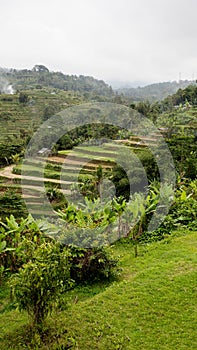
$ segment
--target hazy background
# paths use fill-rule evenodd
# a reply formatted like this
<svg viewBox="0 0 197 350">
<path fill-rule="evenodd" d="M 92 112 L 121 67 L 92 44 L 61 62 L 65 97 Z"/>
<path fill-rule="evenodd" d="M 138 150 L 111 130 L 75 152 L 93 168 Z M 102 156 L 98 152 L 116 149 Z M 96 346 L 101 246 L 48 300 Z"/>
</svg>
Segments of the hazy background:
<svg viewBox="0 0 197 350">
<path fill-rule="evenodd" d="M 197 19 L 197 0 L 123 0 L 119 1 L 113 0 L 38 0 L 0 0 L 0 31 L 1 35 L 0 56 L 0 67 L 31 68 L 36 64 L 44 64 L 51 70 L 72 74 L 92 75 L 96 78 L 111 82 L 121 81 L 136 84 L 144 84 L 153 82 L 183 79 L 192 79 L 197 77 Z"/>
</svg>

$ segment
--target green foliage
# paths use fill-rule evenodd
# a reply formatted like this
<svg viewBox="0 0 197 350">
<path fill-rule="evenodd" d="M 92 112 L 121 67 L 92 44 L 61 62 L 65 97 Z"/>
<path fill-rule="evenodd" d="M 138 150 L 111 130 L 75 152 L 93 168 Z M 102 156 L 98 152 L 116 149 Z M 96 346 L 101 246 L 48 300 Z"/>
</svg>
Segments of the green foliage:
<svg viewBox="0 0 197 350">
<path fill-rule="evenodd" d="M 183 131 L 176 134 L 175 133 L 169 138 L 167 140 L 169 147 L 170 151 L 171 151 L 178 175 L 182 178 L 187 178 L 193 180 L 196 178 L 197 170 L 197 164 L 196 160 L 197 156 L 197 149 L 196 138 L 193 134 L 188 135 Z"/>
<path fill-rule="evenodd" d="M 38 349 L 42 350 L 51 349 L 65 349 L 73 344 L 73 349 L 94 349 L 107 350 L 128 349 L 137 350 L 141 349 L 151 350 L 156 349 L 167 350 L 182 349 L 193 350 L 196 338 L 196 247 L 197 233 L 185 230 L 175 232 L 173 236 L 162 241 L 140 246 L 139 255 L 137 261 L 131 252 L 131 243 L 127 240 L 116 243 L 113 248 L 114 253 L 120 260 L 121 278 L 109 285 L 100 283 L 96 285 L 86 286 L 79 286 L 75 289 L 68 291 L 66 294 L 70 304 L 67 308 L 51 315 L 47 320 L 47 326 L 41 334 L 35 333 L 28 327 L 28 319 L 25 313 L 20 313 L 16 310 L 7 310 L 0 315 L 1 341 L 1 347 L 5 350 Z M 5 291 L 1 287 L 0 292 L 1 302 L 6 303 L 9 290 Z"/>
<path fill-rule="evenodd" d="M 78 179 L 79 181 L 78 187 L 82 195 L 86 197 L 91 200 L 97 199 L 102 197 L 102 193 L 101 188 L 102 182 L 104 175 L 103 167 L 100 164 L 96 169 L 96 171 L 91 173 L 90 175 L 86 174 L 87 173 L 87 169 L 86 171 L 83 170 L 81 171 Z M 74 192 L 75 188 L 73 188 L 73 190 Z M 84 174 L 85 171 L 85 176 Z"/>
<path fill-rule="evenodd" d="M 148 193 L 144 198 L 140 194 L 136 194 L 130 197 L 130 203 L 126 202 L 124 198 L 115 198 L 107 203 L 101 203 L 99 199 L 93 201 L 86 198 L 86 202 L 83 209 L 71 204 L 63 210 L 59 210 L 59 216 L 67 222 L 67 230 L 72 230 L 72 238 L 64 231 L 69 243 L 69 238 L 74 240 L 75 235 L 73 225 L 76 227 L 76 235 L 86 238 L 85 230 L 83 234 L 82 228 L 91 228 L 95 231 L 97 227 L 102 228 L 108 227 L 110 223 L 110 233 L 107 230 L 107 234 L 114 234 L 117 229 L 117 238 L 128 236 L 130 234 L 135 246 L 141 241 L 152 240 L 159 240 L 164 238 L 166 234 L 169 234 L 178 227 L 183 226 L 196 229 L 196 180 L 190 183 L 188 183 L 175 193 L 175 198 L 170 209 L 168 214 L 157 230 L 153 232 L 147 232 L 148 225 L 153 215 L 155 215 L 154 219 L 159 223 L 163 216 L 163 211 L 154 214 L 155 211 L 161 200 L 163 207 L 173 200 L 173 192 L 171 186 L 165 184 L 161 186 L 156 182 L 150 183 Z M 108 237 L 104 235 L 101 228 L 96 234 L 94 239 L 101 243 L 102 239 L 107 242 Z M 72 229 L 69 228 L 71 223 Z"/>
<path fill-rule="evenodd" d="M 52 186 L 47 186 L 46 193 L 47 197 L 48 197 L 50 202 L 58 201 L 63 200 L 64 196 L 63 194 L 57 186 L 56 186 L 50 185 Z"/>
<path fill-rule="evenodd" d="M 133 151 L 139 159 L 143 166 L 143 168 L 134 163 L 133 167 L 129 168 L 127 173 L 123 167 L 118 164 L 114 166 L 109 174 L 109 179 L 114 183 L 116 190 L 116 196 L 118 197 L 123 196 L 128 202 L 130 195 L 131 195 L 144 189 L 144 176 L 143 169 L 145 170 L 146 174 L 149 184 L 154 180 L 159 180 L 159 170 L 154 156 L 149 149 L 142 149 L 136 150 L 134 149 Z"/>
<path fill-rule="evenodd" d="M 188 198 L 187 200 L 184 200 L 180 198 L 175 203 L 171 209 L 170 215 L 173 229 L 177 228 L 182 227 L 188 228 L 192 230 L 196 230 L 197 228 L 197 201 L 192 198 Z"/>
<path fill-rule="evenodd" d="M 13 154 L 15 155 L 11 155 L 11 160 L 12 158 L 13 163 L 18 164 L 19 163 L 21 158 L 21 154 Z"/>
<path fill-rule="evenodd" d="M 175 82 L 177 81 L 171 82 L 166 82 L 151 84 L 143 87 L 131 88 L 122 88 L 118 89 L 118 91 L 126 96 L 131 96 L 131 98 L 135 101 L 141 101 L 148 100 L 152 102 L 162 100 L 166 98 L 170 95 L 175 94 L 178 89 L 183 89 L 187 87 L 187 86 L 191 84 L 191 81 L 184 80 L 186 81 Z"/>
<path fill-rule="evenodd" d="M 42 65 L 35 65 L 32 70 L 34 72 L 47 72 L 48 74 L 49 70 L 46 66 Z"/>
<path fill-rule="evenodd" d="M 131 106 L 154 121 L 160 119 L 160 125 L 167 128 L 166 138 L 175 162 L 179 184 L 170 211 L 161 225 L 155 232 L 147 232 L 147 228 L 161 197 L 167 201 L 171 195 L 170 188 L 160 188 L 153 179 L 159 180 L 158 168 L 154 159 L 148 150 L 144 149 L 135 151 L 145 169 L 149 183 L 149 190 L 145 199 L 137 195 L 133 196 L 130 204 L 129 180 L 124 169 L 116 166 L 111 173 L 118 197 L 106 203 L 99 200 L 99 186 L 103 177 L 103 169 L 98 168 L 96 172 L 84 178 L 84 172 L 80 174 L 80 191 L 86 197 L 83 204 L 79 202 L 77 207 L 70 203 L 59 213 L 62 225 L 56 235 L 49 228 L 45 229 L 30 219 L 17 220 L 13 216 L 0 223 L 0 283 L 8 272 L 16 273 L 12 280 L 13 295 L 21 310 L 26 310 L 32 318 L 34 324 L 41 326 L 47 316 L 54 308 L 56 304 L 61 304 L 63 294 L 70 286 L 70 278 L 80 285 L 97 281 L 101 282 L 114 276 L 116 269 L 116 262 L 105 248 L 91 248 L 84 249 L 69 245 L 80 237 L 82 246 L 91 246 L 92 242 L 97 247 L 119 238 L 129 236 L 117 243 L 126 262 L 124 276 L 132 281 L 123 283 L 117 291 L 117 283 L 112 294 L 106 294 L 109 301 L 101 313 L 103 301 L 99 304 L 99 297 L 91 300 L 84 318 L 84 303 L 73 319 L 68 319 L 72 329 L 79 322 L 78 332 L 83 328 L 81 338 L 87 333 L 89 338 L 90 331 L 82 325 L 89 324 L 93 330 L 92 337 L 81 346 L 85 349 L 95 347 L 120 349 L 128 346 L 126 334 L 120 334 L 120 318 L 111 326 L 112 319 L 103 324 L 103 316 L 106 311 L 113 310 L 115 304 L 111 300 L 122 300 L 114 310 L 115 315 L 123 308 L 125 317 L 123 321 L 124 329 L 129 318 L 128 332 L 133 338 L 132 346 L 138 348 L 157 346 L 161 348 L 164 343 L 157 337 L 150 337 L 150 328 L 154 334 L 162 334 L 164 323 L 168 325 L 163 315 L 170 315 L 174 323 L 174 313 L 179 314 L 182 300 L 178 298 L 175 308 L 177 295 L 185 295 L 188 284 L 183 281 L 194 283 L 188 277 L 188 271 L 192 272 L 190 256 L 187 272 L 185 268 L 185 259 L 188 249 L 194 249 L 195 239 L 190 244 L 186 238 L 184 244 L 184 254 L 179 256 L 175 245 L 170 256 L 168 248 L 172 242 L 169 233 L 178 228 L 193 230 L 197 229 L 197 214 L 196 156 L 196 141 L 195 120 L 191 121 L 188 115 L 196 116 L 196 87 L 190 87 L 185 90 L 179 90 L 177 94 L 159 103 L 142 102 Z M 9 97 L 2 95 L 0 99 L 0 116 L 2 125 L 1 134 L 6 134 L 6 142 L 0 143 L 0 164 L 4 165 L 17 162 L 30 136 L 40 122 L 66 106 L 85 101 L 77 92 L 69 93 L 61 92 L 55 89 L 79 91 L 84 94 L 86 100 L 96 97 L 102 101 L 104 97 L 113 98 L 113 94 L 107 86 L 89 77 L 66 76 L 61 73 L 50 73 L 46 67 L 38 65 L 31 71 L 14 71 L 9 76 L 20 90 L 31 86 L 31 90 L 20 94 L 18 104 L 18 96 Z M 111 138 L 128 137 L 124 131 L 101 123 L 77 128 L 61 138 L 57 147 L 61 149 L 70 149 L 83 141 L 90 140 L 94 146 L 94 138 Z M 0 195 L 1 218 L 15 210 L 16 215 L 21 216 L 24 211 L 20 195 L 16 192 L 7 191 Z M 149 317 L 145 319 L 147 308 L 155 303 L 155 295 L 160 301 L 166 293 L 171 273 L 176 274 L 181 271 L 179 282 L 174 292 L 175 281 L 172 275 L 173 286 L 172 297 L 164 309 L 159 305 L 151 316 L 154 321 L 152 326 Z M 156 248 L 160 261 L 154 259 L 146 256 L 151 247 L 137 244 L 162 239 L 168 235 L 168 240 L 164 240 Z M 61 201 L 62 195 L 57 186 L 47 187 L 47 196 L 51 202 Z M 46 164 L 45 173 L 47 177 L 59 178 L 60 165 Z M 181 334 L 192 314 L 189 309 L 185 322 L 178 328 L 175 320 L 174 335 Z M 167 346 L 174 348 L 187 347 L 188 343 L 183 336 L 181 342 L 169 341 Z M 48 236 L 58 239 L 70 247 L 64 247 L 41 234 L 41 230 Z M 142 334 L 142 330 L 153 340 L 152 344 L 145 339 L 141 342 L 138 332 Z M 131 303 L 138 318 L 131 328 L 132 318 L 130 314 Z M 153 285 L 165 265 L 166 272 L 170 265 L 171 270 Z M 132 264 L 131 246 L 135 248 L 135 255 L 139 255 L 139 259 Z M 135 190 L 140 182 L 139 174 L 132 177 Z M 140 280 L 136 279 L 136 266 L 141 263 Z M 164 335 L 165 342 L 171 335 L 171 324 Z M 115 102 L 124 103 L 123 98 L 115 95 Z M 128 285 L 133 287 L 125 297 L 124 292 Z M 33 164 L 35 174 L 39 174 L 39 168 Z M 181 316 L 185 312 L 187 303 L 185 300 Z M 150 289 L 154 291 L 154 300 L 151 300 Z M 91 112 L 95 116 L 98 111 L 93 108 Z M 97 311 L 94 327 L 91 325 Z M 179 126 L 179 119 L 181 112 L 183 117 Z M 177 260 L 181 258 L 181 263 L 177 268 Z M 139 308 L 139 301 L 146 310 Z M 20 173 L 20 165 L 14 171 Z M 64 235 L 68 235 L 68 241 L 64 240 Z M 148 265 L 146 275 L 143 268 Z M 142 286 L 146 286 L 142 297 Z M 88 155 L 83 148 L 84 158 Z M 140 256 L 141 249 L 144 249 L 143 256 Z M 162 245 L 166 247 L 165 252 L 161 249 Z M 172 314 L 168 313 L 173 304 Z M 65 314 L 61 321 L 65 324 Z M 40 336 L 36 346 L 40 346 Z M 76 175 L 70 173 L 70 179 Z M 47 90 L 40 90 L 44 85 Z M 160 280 L 165 281 L 164 287 Z M 172 260 L 175 266 L 172 270 Z M 32 90 L 37 87 L 40 91 Z M 14 137 L 14 133 L 20 136 Z"/>
<path fill-rule="evenodd" d="M 164 102 L 168 103 L 169 105 L 171 104 L 175 106 L 176 105 L 182 104 L 186 104 L 188 103 L 193 105 L 197 105 L 197 86 L 195 85 L 190 85 L 184 89 L 180 89 L 173 95 L 166 98 Z"/>
<path fill-rule="evenodd" d="M 23 201 L 20 194 L 15 190 L 13 189 L 9 189 L 9 188 L 4 192 L 0 193 L 0 220 L 4 220 L 7 217 L 8 213 L 13 215 L 18 218 L 27 214 L 27 211 Z"/>
<path fill-rule="evenodd" d="M 91 283 L 98 281 L 102 281 L 116 276 L 115 272 L 116 270 L 117 261 L 113 259 L 108 252 L 103 249 L 82 249 L 74 247 L 63 248 L 59 243 L 48 243 L 44 242 L 34 250 L 31 259 L 19 269 L 19 272 L 11 277 L 11 283 L 13 298 L 17 301 L 20 310 L 26 310 L 31 317 L 34 326 L 42 326 L 45 319 L 61 298 L 62 294 L 71 287 L 74 281 L 78 284 Z"/>
<path fill-rule="evenodd" d="M 137 158 L 138 156 L 140 160 L 146 173 L 147 178 L 149 182 L 149 184 L 156 180 L 159 180 L 160 174 L 159 176 L 159 171 L 156 160 L 154 156 L 149 149 L 144 149 L 136 151 Z"/>
<path fill-rule="evenodd" d="M 106 140 L 111 139 L 113 140 L 118 138 L 119 132 L 120 132 L 120 128 L 116 126 L 103 123 L 96 124 L 92 123 L 93 124 L 89 124 L 81 126 L 69 131 L 69 135 L 67 132 L 64 136 L 61 137 L 57 143 L 59 148 L 59 150 L 71 149 L 75 146 L 79 145 L 80 143 L 85 142 L 88 140 L 89 145 L 90 145 L 92 141 L 93 146 L 97 141 L 95 140 L 100 140 L 101 143 L 104 143 Z M 90 113 L 92 112 L 93 115 L 97 115 L 98 111 L 97 110 L 93 108 L 92 111 L 90 109 Z M 88 152 L 88 147 L 87 150 Z"/>
<path fill-rule="evenodd" d="M 145 219 L 145 214 L 150 213 L 153 208 L 153 204 L 148 197 L 146 201 L 145 198 L 139 193 L 137 193 L 131 197 L 129 203 L 122 197 L 112 199 L 111 201 L 104 203 L 99 199 L 90 200 L 85 196 L 85 204 L 80 204 L 82 208 L 77 207 L 73 204 L 69 204 L 64 210 L 59 210 L 58 214 L 62 220 L 62 225 L 65 220 L 66 224 L 66 227 L 62 227 L 61 234 L 57 238 L 65 244 L 72 244 L 86 246 L 101 246 L 109 244 L 109 238 L 113 241 L 132 234 L 132 239 L 135 246 L 135 253 L 137 257 L 137 245 L 139 237 L 147 227 L 147 222 Z M 154 204 L 154 210 L 158 201 L 159 194 L 157 194 L 157 200 Z"/>
<path fill-rule="evenodd" d="M 25 310 L 30 316 L 33 322 L 33 325 L 42 329 L 43 323 L 48 314 L 51 312 L 62 293 L 66 291 L 71 286 L 70 273 L 70 268 L 68 260 L 69 256 L 69 253 L 66 249 L 62 250 L 59 244 L 49 243 L 43 243 L 40 247 L 35 250 L 33 258 L 20 269 L 19 273 L 12 276 L 11 281 L 12 295 L 17 302 L 20 310 Z"/>
<path fill-rule="evenodd" d="M 55 89 L 60 89 L 60 90 L 80 92 L 88 95 L 88 98 L 91 94 L 92 97 L 99 96 L 104 96 L 109 97 L 113 96 L 113 91 L 111 87 L 107 85 L 104 81 L 95 79 L 92 77 L 80 75 L 81 76 L 71 75 L 66 75 L 60 72 L 49 72 L 48 68 L 42 65 L 35 65 L 32 70 L 23 69 L 25 70 L 13 70 L 6 73 L 6 78 L 13 83 L 14 87 L 18 90 L 23 90 L 48 87 Z"/>
<path fill-rule="evenodd" d="M 114 184 L 116 189 L 116 193 L 117 197 L 121 196 L 125 196 L 123 197 L 128 200 L 130 195 L 130 185 L 128 177 L 124 169 L 119 165 L 115 165 L 112 170 L 109 178 Z"/>
<path fill-rule="evenodd" d="M 96 187 L 96 183 L 95 178 L 84 176 L 79 175 L 79 184 L 77 185 L 77 189 L 79 189 L 81 194 L 91 200 L 95 199 L 99 197 L 98 188 Z M 75 187 L 72 188 L 74 194 L 75 191 Z"/>
<path fill-rule="evenodd" d="M 117 212 L 112 210 L 112 202 L 110 201 L 106 203 L 101 203 L 100 198 L 91 200 L 86 197 L 84 197 L 85 203 L 81 203 L 77 206 L 71 203 L 65 209 L 57 211 L 60 218 L 68 223 L 72 223 L 78 227 L 90 228 L 94 228 L 98 226 L 104 226 L 113 221 L 117 216 Z"/>
<path fill-rule="evenodd" d="M 103 177 L 103 169 L 101 165 L 99 165 L 96 170 L 96 176 L 98 184 L 100 181 L 101 183 L 101 181 Z"/>
<path fill-rule="evenodd" d="M 71 246 L 69 249 L 71 253 L 70 261 L 71 265 L 71 269 L 70 271 L 72 279 L 78 284 L 96 283 L 95 282 L 108 280 L 117 277 L 117 262 L 106 249 L 102 248 L 84 249 Z"/>
<path fill-rule="evenodd" d="M 38 227 L 31 216 L 29 216 L 25 219 L 21 219 L 19 223 L 16 220 L 12 214 L 9 218 L 6 218 L 6 223 L 0 221 L 0 263 L 4 268 L 5 271 L 16 272 L 23 264 L 31 259 L 37 246 L 41 244 L 44 240 Z"/>
<path fill-rule="evenodd" d="M 52 104 L 45 106 L 43 114 L 43 119 L 44 121 L 55 115 L 56 113 L 60 111 L 60 108 L 58 108 L 59 106 L 57 105 Z"/>
<path fill-rule="evenodd" d="M 8 165 L 14 161 L 14 158 L 12 157 L 15 157 L 19 155 L 21 156 L 23 152 L 23 142 L 18 141 L 18 144 L 8 143 L 0 143 L 0 166 L 3 165 L 3 166 Z"/>
<path fill-rule="evenodd" d="M 27 219 L 22 219 L 18 223 L 12 215 L 8 219 L 7 217 L 6 223 L 0 222 L 0 262 L 3 267 L 1 273 L 2 277 L 5 272 L 16 272 L 25 264 L 33 261 L 38 248 L 42 245 L 51 242 L 50 235 L 50 228 L 44 228 L 45 222 L 35 222 L 30 215 Z M 75 247 L 73 245 L 68 247 L 69 253 L 69 262 L 72 268 L 72 278 L 77 280 L 77 282 L 86 283 L 92 281 L 110 278 L 114 273 L 115 262 L 113 260 L 105 250 L 100 248 L 90 249 L 82 249 Z M 84 222 L 82 215 L 76 212 L 76 208 L 68 208 L 67 219 L 73 222 L 75 216 L 75 222 L 79 225 L 85 226 L 84 230 L 88 229 L 88 225 L 95 225 L 101 214 L 103 215 L 100 220 L 104 220 L 101 224 L 105 223 L 104 213 L 100 211 L 98 214 L 95 209 L 95 224 L 92 220 L 91 216 L 92 212 L 88 214 Z M 91 204 L 91 212 L 93 208 L 98 208 L 98 204 Z M 68 228 L 69 233 L 73 236 L 73 230 Z M 106 216 L 109 221 L 109 216 L 107 213 Z M 44 233 L 40 233 L 42 229 Z"/>
<path fill-rule="evenodd" d="M 146 117 L 148 117 L 148 116 L 151 111 L 151 105 L 149 101 L 144 101 L 146 102 L 138 102 L 140 103 L 136 104 L 135 109 L 140 113 Z"/>
<path fill-rule="evenodd" d="M 147 215 L 146 219 L 145 224 L 143 222 L 144 234 L 140 237 L 140 241 L 153 241 L 160 240 L 166 237 L 166 235 L 170 235 L 174 230 L 184 228 L 184 229 L 195 230 L 197 229 L 197 201 L 196 203 L 197 196 L 197 192 L 196 179 L 186 184 L 181 184 L 179 188 L 175 193 L 174 200 L 168 213 L 163 222 L 158 229 L 153 232 L 146 232 L 147 223 L 150 218 L 151 213 Z M 157 205 L 158 197 L 155 190 L 152 193 L 150 200 L 154 203 L 150 206 L 151 210 L 154 210 L 156 203 Z"/>
<path fill-rule="evenodd" d="M 180 185 L 180 187 L 177 191 L 176 193 L 175 200 L 171 208 L 168 216 L 165 221 L 166 222 L 166 226 L 171 230 L 177 228 L 183 227 L 188 228 L 191 230 L 196 230 L 197 228 L 197 181 L 195 180 L 193 181 L 192 181 L 186 185 Z"/>
</svg>

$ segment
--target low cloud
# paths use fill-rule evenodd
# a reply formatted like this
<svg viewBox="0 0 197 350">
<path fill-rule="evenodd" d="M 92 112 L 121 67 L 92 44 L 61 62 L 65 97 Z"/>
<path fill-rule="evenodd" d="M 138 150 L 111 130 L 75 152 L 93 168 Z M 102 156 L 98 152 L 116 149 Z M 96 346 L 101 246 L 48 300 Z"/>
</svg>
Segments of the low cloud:
<svg viewBox="0 0 197 350">
<path fill-rule="evenodd" d="M 12 84 L 9 83 L 5 78 L 1 77 L 0 78 L 0 93 L 10 94 L 14 94 L 14 88 L 13 90 Z"/>
</svg>

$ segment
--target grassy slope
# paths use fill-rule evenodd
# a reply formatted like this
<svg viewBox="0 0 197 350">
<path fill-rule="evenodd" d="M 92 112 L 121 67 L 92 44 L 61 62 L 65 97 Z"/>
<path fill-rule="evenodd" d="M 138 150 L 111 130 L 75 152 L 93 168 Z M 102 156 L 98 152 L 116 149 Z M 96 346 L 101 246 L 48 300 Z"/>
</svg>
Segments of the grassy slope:
<svg viewBox="0 0 197 350">
<path fill-rule="evenodd" d="M 50 344 L 39 346 L 38 349 L 65 349 L 67 336 L 73 337 L 76 344 L 73 349 L 83 350 L 92 349 L 105 349 L 157 350 L 172 350 L 176 349 L 185 350 L 197 348 L 196 325 L 196 308 L 197 303 L 196 290 L 196 270 L 197 232 L 183 232 L 177 236 L 171 237 L 163 241 L 146 246 L 140 248 L 140 255 L 136 260 L 133 256 L 133 249 L 129 243 L 117 243 L 113 248 L 114 254 L 120 256 L 120 264 L 122 269 L 121 280 L 113 283 L 109 286 L 98 286 L 78 288 L 67 295 L 71 303 L 68 310 L 62 311 L 50 319 L 51 334 L 50 339 Z M 23 327 L 28 322 L 25 314 L 14 311 L 7 311 L 2 314 L 0 320 L 2 349 L 27 349 L 21 337 L 25 335 L 27 342 L 29 339 L 27 329 Z M 58 333 L 54 330 L 57 326 Z M 34 344 L 33 349 L 37 348 Z"/>
</svg>

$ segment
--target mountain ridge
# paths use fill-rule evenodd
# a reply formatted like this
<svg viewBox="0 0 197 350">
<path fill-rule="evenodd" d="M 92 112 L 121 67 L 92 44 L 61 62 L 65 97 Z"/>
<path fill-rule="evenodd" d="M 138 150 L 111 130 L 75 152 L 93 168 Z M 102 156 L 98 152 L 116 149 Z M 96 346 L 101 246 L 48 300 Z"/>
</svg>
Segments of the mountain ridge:
<svg viewBox="0 0 197 350">
<path fill-rule="evenodd" d="M 123 94 L 123 95 L 131 97 L 135 100 L 137 101 L 148 100 L 152 102 L 155 101 L 162 100 L 169 96 L 170 95 L 174 94 L 180 89 L 185 89 L 188 85 L 193 85 L 197 82 L 194 80 L 182 80 L 178 82 L 174 81 L 172 82 L 168 82 L 154 83 L 142 87 L 132 88 L 121 88 L 116 90 L 119 94 Z"/>
<path fill-rule="evenodd" d="M 96 79 L 90 76 L 78 75 L 71 75 L 65 74 L 61 72 L 56 72 L 50 71 L 46 66 L 42 65 L 35 65 L 32 70 L 28 69 L 24 69 L 20 70 L 14 69 L 0 68 L 0 91 L 2 90 L 1 85 L 2 80 L 7 80 L 8 83 L 12 85 L 14 90 L 16 91 L 47 88 L 45 87 L 67 91 L 74 91 L 84 93 L 91 93 L 94 95 L 100 95 L 110 97 L 114 95 L 112 88 L 102 80 Z"/>
</svg>

